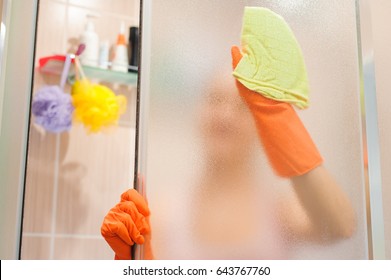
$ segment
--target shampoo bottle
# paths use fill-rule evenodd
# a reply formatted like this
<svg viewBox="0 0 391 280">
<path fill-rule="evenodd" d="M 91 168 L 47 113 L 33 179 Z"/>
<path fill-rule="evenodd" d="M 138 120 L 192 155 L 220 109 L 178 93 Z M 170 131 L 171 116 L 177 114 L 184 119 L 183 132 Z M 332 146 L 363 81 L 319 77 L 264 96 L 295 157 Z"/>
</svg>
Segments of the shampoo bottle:
<svg viewBox="0 0 391 280">
<path fill-rule="evenodd" d="M 94 67 L 98 66 L 99 50 L 99 38 L 97 34 L 94 29 L 94 25 L 90 18 L 92 18 L 96 17 L 93 15 L 87 15 L 87 23 L 84 31 L 80 38 L 80 43 L 85 45 L 85 49 L 81 56 L 80 57 L 81 64 Z"/>
<path fill-rule="evenodd" d="M 139 31 L 138 27 L 130 27 L 129 37 L 129 41 L 130 51 L 129 64 L 132 66 L 138 66 L 138 57 L 139 37 Z"/>
<path fill-rule="evenodd" d="M 120 32 L 118 36 L 116 46 L 115 44 L 114 57 L 112 63 L 112 70 L 117 71 L 124 72 L 128 72 L 128 51 L 126 43 L 125 34 L 125 26 L 123 22 L 121 25 Z"/>
</svg>

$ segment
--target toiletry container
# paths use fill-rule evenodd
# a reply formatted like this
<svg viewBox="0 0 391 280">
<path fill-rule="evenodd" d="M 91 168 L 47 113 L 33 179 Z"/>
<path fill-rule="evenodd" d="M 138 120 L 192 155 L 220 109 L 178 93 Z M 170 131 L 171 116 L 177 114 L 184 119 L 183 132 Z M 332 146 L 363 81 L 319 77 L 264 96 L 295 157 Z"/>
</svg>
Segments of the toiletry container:
<svg viewBox="0 0 391 280">
<path fill-rule="evenodd" d="M 99 68 L 104 69 L 108 69 L 109 63 L 109 41 L 105 40 L 100 43 L 99 54 L 99 60 L 98 64 Z"/>
<path fill-rule="evenodd" d="M 138 27 L 130 27 L 129 34 L 129 42 L 130 50 L 129 65 L 134 66 L 138 66 L 138 57 L 139 37 L 139 31 Z"/>
<path fill-rule="evenodd" d="M 123 22 L 121 25 L 120 32 L 118 36 L 114 51 L 114 57 L 112 62 L 112 66 L 111 68 L 113 71 L 128 72 L 128 51 L 126 43 L 125 34 L 125 26 Z"/>
<path fill-rule="evenodd" d="M 98 66 L 99 50 L 99 38 L 97 34 L 94 29 L 94 25 L 90 18 L 93 18 L 97 16 L 91 15 L 87 15 L 87 22 L 85 30 L 81 36 L 80 38 L 80 42 L 81 44 L 85 44 L 85 48 L 84 52 L 80 55 L 80 58 L 81 64 L 88 66 L 92 66 L 94 67 Z"/>
</svg>

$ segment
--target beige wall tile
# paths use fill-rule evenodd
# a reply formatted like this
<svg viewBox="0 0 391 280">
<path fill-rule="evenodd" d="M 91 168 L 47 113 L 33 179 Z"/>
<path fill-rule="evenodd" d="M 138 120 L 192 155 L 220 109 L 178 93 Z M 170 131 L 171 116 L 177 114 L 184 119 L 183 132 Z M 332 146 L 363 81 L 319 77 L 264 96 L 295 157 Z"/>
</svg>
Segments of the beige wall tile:
<svg viewBox="0 0 391 280">
<path fill-rule="evenodd" d="M 4 1 L 0 0 L 0 22 L 2 19 L 2 14 L 3 2 Z"/>
<path fill-rule="evenodd" d="M 114 258 L 114 254 L 103 238 L 96 239 L 82 238 L 56 238 L 55 243 L 54 255 L 54 259 L 64 260 L 71 259 L 97 260 L 102 259 L 106 259 L 110 260 Z"/>
<path fill-rule="evenodd" d="M 60 81 L 60 77 L 59 75 L 49 74 L 45 74 L 41 73 L 38 69 L 36 69 L 34 77 L 33 92 L 34 93 L 42 87 L 44 86 L 51 85 L 59 85 Z M 70 92 L 70 87 L 68 84 L 65 89 L 65 92 Z"/>
<path fill-rule="evenodd" d="M 67 140 L 61 139 L 61 149 L 65 156 L 60 168 L 59 181 L 57 218 L 56 233 L 100 235 L 100 227 L 104 216 L 113 205 L 119 201 L 119 195 L 132 185 L 134 158 L 134 130 L 127 127 L 119 127 L 113 131 L 106 134 L 88 134 L 81 125 L 76 125 L 72 129 Z"/>
<path fill-rule="evenodd" d="M 53 187 L 55 179 L 54 176 L 55 149 L 56 139 L 55 135 L 49 133 L 42 135 L 33 125 L 30 127 L 29 146 L 27 166 L 25 197 L 23 227 L 24 232 L 50 232 L 53 206 L 52 201 Z"/>
<path fill-rule="evenodd" d="M 116 43 L 118 34 L 120 30 L 121 21 L 125 23 L 125 31 L 126 39 L 128 39 L 129 33 L 129 27 L 134 26 L 138 26 L 138 18 L 134 19 L 128 16 L 122 18 L 115 15 L 103 14 L 103 13 L 97 18 L 91 20 L 94 24 L 96 33 L 98 34 L 100 41 L 108 40 L 111 47 Z M 79 44 L 80 36 L 84 32 L 86 23 L 86 15 L 92 10 L 78 7 L 70 6 L 68 12 L 68 22 L 67 31 L 68 37 L 67 46 L 67 50 L 72 50 L 76 49 L 77 45 Z"/>
<path fill-rule="evenodd" d="M 68 2 L 72 5 L 75 5 L 88 8 L 92 10 L 96 10 L 101 13 L 109 12 L 110 13 L 114 13 L 120 15 L 128 16 L 132 16 L 138 17 L 138 10 L 136 10 L 139 4 L 139 0 L 109 0 L 111 1 L 103 0 L 71 0 Z"/>
<path fill-rule="evenodd" d="M 22 250 L 21 259 L 24 260 L 46 260 L 50 259 L 50 238 L 44 237 L 37 237 L 23 236 L 22 241 Z"/>
<path fill-rule="evenodd" d="M 125 113 L 121 115 L 120 120 L 120 124 L 131 127 L 135 127 L 136 108 L 137 96 L 137 86 L 117 85 L 108 83 L 104 83 L 100 83 L 110 88 L 118 95 L 120 94 L 125 96 L 127 100 L 127 105 Z"/>
<path fill-rule="evenodd" d="M 53 200 L 53 190 L 55 182 L 55 171 L 56 135 L 45 131 L 34 124 L 34 117 L 32 117 L 31 122 L 29 138 L 28 157 L 27 161 L 24 217 L 23 221 L 24 227 L 24 232 L 32 233 L 48 233 L 52 231 Z M 59 77 L 52 75 L 43 75 L 37 70 L 34 76 L 34 85 L 33 94 L 40 88 L 46 85 L 54 85 L 59 83 Z"/>
<path fill-rule="evenodd" d="M 57 2 L 46 0 L 40 1 L 40 6 L 38 18 L 38 22 L 36 52 L 36 62 L 39 58 L 55 54 L 62 54 L 65 50 L 65 46 L 66 38 L 64 37 L 66 29 L 65 30 L 66 24 L 66 5 Z"/>
<path fill-rule="evenodd" d="M 135 13 L 140 13 L 140 6 L 141 2 L 140 4 L 141 1 L 137 1 L 139 0 L 135 1 Z"/>
</svg>

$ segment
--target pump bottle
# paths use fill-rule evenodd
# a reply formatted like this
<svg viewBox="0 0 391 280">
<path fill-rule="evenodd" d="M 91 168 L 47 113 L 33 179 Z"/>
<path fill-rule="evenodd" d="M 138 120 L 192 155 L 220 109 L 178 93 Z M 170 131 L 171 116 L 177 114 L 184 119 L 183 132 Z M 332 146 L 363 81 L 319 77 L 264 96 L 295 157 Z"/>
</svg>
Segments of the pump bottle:
<svg viewBox="0 0 391 280">
<path fill-rule="evenodd" d="M 128 72 L 128 51 L 126 43 L 125 34 L 125 26 L 123 22 L 122 23 L 120 29 L 120 33 L 118 34 L 117 41 L 114 51 L 114 57 L 112 63 L 112 68 L 111 68 L 113 71 Z"/>
</svg>

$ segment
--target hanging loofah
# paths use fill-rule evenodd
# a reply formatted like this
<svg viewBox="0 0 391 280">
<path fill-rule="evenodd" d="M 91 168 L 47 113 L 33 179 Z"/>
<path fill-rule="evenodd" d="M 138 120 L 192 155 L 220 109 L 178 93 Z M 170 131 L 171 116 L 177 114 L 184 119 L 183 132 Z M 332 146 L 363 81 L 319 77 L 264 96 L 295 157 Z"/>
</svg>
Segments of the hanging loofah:
<svg viewBox="0 0 391 280">
<path fill-rule="evenodd" d="M 72 88 L 72 102 L 75 109 L 74 117 L 76 121 L 83 123 L 90 132 L 98 132 L 105 128 L 117 125 L 120 115 L 124 113 L 126 109 L 126 97 L 122 95 L 115 95 L 115 93 L 107 87 L 102 85 L 90 83 L 85 77 L 75 82 Z"/>
<path fill-rule="evenodd" d="M 34 116 L 35 123 L 41 126 L 46 130 L 50 132 L 57 133 L 67 131 L 71 128 L 72 122 L 72 113 L 74 109 L 72 105 L 71 96 L 63 92 L 63 91 L 60 87 L 55 85 L 56 86 L 45 86 L 38 90 L 35 94 L 33 98 L 32 105 L 32 113 Z"/>
</svg>

